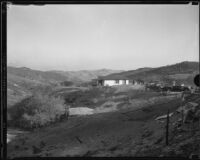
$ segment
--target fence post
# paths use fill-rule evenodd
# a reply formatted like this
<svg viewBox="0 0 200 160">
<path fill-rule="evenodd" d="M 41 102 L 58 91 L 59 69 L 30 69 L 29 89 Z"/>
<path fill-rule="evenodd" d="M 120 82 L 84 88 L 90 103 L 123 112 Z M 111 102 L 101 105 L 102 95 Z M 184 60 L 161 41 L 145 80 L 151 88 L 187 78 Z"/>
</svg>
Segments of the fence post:
<svg viewBox="0 0 200 160">
<path fill-rule="evenodd" d="M 181 113 L 182 121 L 182 126 L 184 122 L 184 113 L 183 108 L 184 110 L 183 106 L 185 98 L 184 92 L 182 92 L 181 99 L 181 105 L 182 109 Z"/>
<path fill-rule="evenodd" d="M 169 131 L 169 108 L 167 114 L 166 127 L 166 145 L 170 144 L 168 143 Z"/>
</svg>

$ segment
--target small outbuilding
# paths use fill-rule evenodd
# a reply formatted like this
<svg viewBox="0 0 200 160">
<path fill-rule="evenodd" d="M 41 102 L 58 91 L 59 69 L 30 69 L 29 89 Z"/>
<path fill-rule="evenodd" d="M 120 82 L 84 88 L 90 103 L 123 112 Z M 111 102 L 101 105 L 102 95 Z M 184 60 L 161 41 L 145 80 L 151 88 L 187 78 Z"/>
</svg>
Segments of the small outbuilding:
<svg viewBox="0 0 200 160">
<path fill-rule="evenodd" d="M 103 76 L 99 77 L 97 81 L 97 85 L 103 86 L 107 86 L 122 85 L 136 84 L 140 83 L 140 82 L 133 80 L 125 76 L 119 75 L 110 75 L 106 76 Z"/>
</svg>

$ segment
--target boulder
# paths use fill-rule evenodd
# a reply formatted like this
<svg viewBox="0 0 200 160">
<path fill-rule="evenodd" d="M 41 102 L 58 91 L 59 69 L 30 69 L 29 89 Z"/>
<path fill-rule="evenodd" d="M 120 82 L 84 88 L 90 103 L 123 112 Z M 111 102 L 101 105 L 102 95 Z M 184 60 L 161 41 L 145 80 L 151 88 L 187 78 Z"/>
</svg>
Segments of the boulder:
<svg viewBox="0 0 200 160">
<path fill-rule="evenodd" d="M 196 111 L 196 110 L 200 109 L 198 103 L 193 102 L 189 102 L 187 103 L 183 106 L 180 106 L 176 111 L 180 113 L 183 111 L 184 113 L 188 111 L 188 110 L 192 110 L 191 109 Z"/>
<path fill-rule="evenodd" d="M 86 107 L 78 107 L 74 108 L 70 108 L 69 111 L 69 115 L 88 115 L 93 114 L 93 109 Z"/>
<path fill-rule="evenodd" d="M 189 102 L 187 103 L 183 106 L 182 106 L 177 109 L 177 112 L 182 113 L 183 111 L 183 122 L 185 123 L 189 121 L 193 121 L 194 119 L 198 119 L 200 115 L 200 111 L 199 104 L 194 102 Z"/>
<path fill-rule="evenodd" d="M 167 118 L 167 114 L 165 115 L 163 115 L 156 118 L 155 120 L 158 120 Z M 172 113 L 170 113 L 169 116 L 170 117 L 174 114 Z"/>
</svg>

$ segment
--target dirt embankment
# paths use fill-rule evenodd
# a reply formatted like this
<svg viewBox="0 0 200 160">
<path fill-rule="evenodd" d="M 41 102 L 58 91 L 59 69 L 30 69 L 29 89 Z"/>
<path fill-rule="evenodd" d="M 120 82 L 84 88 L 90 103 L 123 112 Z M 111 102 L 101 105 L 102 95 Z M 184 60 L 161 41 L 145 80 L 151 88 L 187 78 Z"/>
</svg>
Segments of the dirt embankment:
<svg viewBox="0 0 200 160">
<path fill-rule="evenodd" d="M 174 110 L 180 105 L 180 99 L 179 99 L 170 100 L 166 103 L 162 104 L 156 104 L 145 107 L 139 110 L 121 110 L 114 112 L 110 112 L 85 116 L 80 116 L 70 117 L 68 121 L 61 122 L 42 129 L 38 129 L 31 133 L 20 135 L 18 139 L 12 141 L 8 146 L 8 157 L 35 156 L 134 156 L 140 153 L 141 150 L 145 144 L 154 144 L 159 138 L 163 136 L 164 129 L 164 125 L 155 121 L 155 117 L 167 113 L 167 109 Z M 160 143 L 164 143 L 162 139 Z"/>
</svg>

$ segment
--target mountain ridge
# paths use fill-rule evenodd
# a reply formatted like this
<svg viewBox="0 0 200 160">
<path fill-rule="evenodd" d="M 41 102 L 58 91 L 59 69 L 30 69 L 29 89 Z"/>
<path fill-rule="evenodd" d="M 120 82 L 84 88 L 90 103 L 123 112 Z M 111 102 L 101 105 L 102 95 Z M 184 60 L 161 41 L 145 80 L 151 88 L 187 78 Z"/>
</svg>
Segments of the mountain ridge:
<svg viewBox="0 0 200 160">
<path fill-rule="evenodd" d="M 90 71 L 45 71 L 33 70 L 29 68 L 25 67 L 15 67 L 7 66 L 7 76 L 8 106 L 12 105 L 20 99 L 31 94 L 32 89 L 38 86 L 51 85 L 51 86 L 55 85 L 59 85 L 62 81 L 69 81 L 79 85 L 79 84 L 91 81 L 92 79 L 96 79 L 100 76 L 115 75 L 122 75 L 132 79 L 140 79 L 146 82 L 155 81 L 165 82 L 163 83 L 172 85 L 172 81 L 176 80 L 177 84 L 185 83 L 183 84 L 188 85 L 194 86 L 193 79 L 195 75 L 199 73 L 199 62 L 195 62 L 183 61 L 185 62 L 178 63 L 171 65 L 163 66 L 155 68 L 145 67 L 134 70 L 127 70 L 129 71 L 103 69 Z"/>
<path fill-rule="evenodd" d="M 156 68 L 147 68 L 149 67 L 143 68 L 141 70 L 141 68 L 134 70 L 127 71 L 113 74 L 108 75 L 110 76 L 115 75 L 123 76 L 127 77 L 131 79 L 140 79 L 147 82 L 154 81 L 159 81 L 163 82 L 167 84 L 172 84 L 172 80 L 173 82 L 174 80 L 178 82 L 178 84 L 183 83 L 184 83 L 187 85 L 194 85 L 193 83 L 193 79 L 195 75 L 199 73 L 199 62 L 189 61 L 184 61 L 182 62 L 170 65 L 158 67 Z"/>
</svg>

